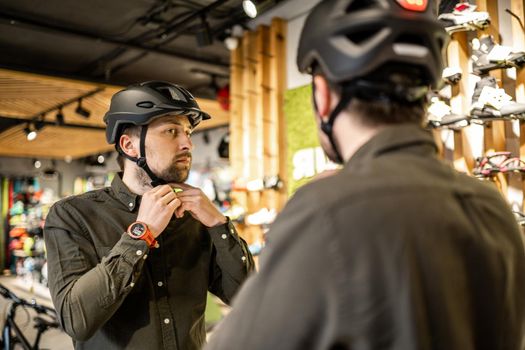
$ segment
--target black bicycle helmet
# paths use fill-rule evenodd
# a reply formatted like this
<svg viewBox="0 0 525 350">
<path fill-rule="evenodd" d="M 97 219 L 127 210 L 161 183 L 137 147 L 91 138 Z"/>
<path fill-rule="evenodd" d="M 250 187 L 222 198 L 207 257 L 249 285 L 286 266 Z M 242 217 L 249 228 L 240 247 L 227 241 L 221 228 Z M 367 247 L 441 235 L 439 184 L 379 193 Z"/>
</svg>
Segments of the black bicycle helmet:
<svg viewBox="0 0 525 350">
<path fill-rule="evenodd" d="M 211 118 L 207 113 L 201 110 L 196 101 L 189 91 L 175 84 L 161 81 L 150 81 L 129 86 L 115 94 L 112 98 L 109 111 L 104 115 L 104 121 L 107 125 L 106 132 L 106 138 L 109 144 L 117 143 L 124 126 L 128 124 L 137 125 L 146 125 L 158 117 L 171 113 L 178 113 L 183 115 L 187 115 L 193 127 L 197 126 L 201 120 L 206 120 Z"/>
<path fill-rule="evenodd" d="M 421 102 L 425 96 L 429 86 L 436 88 L 440 85 L 444 59 L 444 50 L 449 38 L 444 28 L 436 19 L 429 0 L 412 1 L 406 0 L 323 0 L 312 9 L 305 22 L 300 38 L 297 56 L 297 67 L 303 73 L 315 73 L 315 69 L 320 69 L 328 81 L 342 86 L 340 100 L 327 119 L 321 121 L 321 130 L 327 135 L 335 154 L 335 162 L 344 163 L 333 134 L 333 127 L 335 119 L 354 96 L 366 100 L 393 101 L 406 104 Z"/>
<path fill-rule="evenodd" d="M 112 98 L 109 111 L 105 114 L 104 119 L 106 126 L 106 136 L 108 143 L 113 144 L 120 155 L 134 162 L 146 172 L 151 179 L 152 187 L 167 183 L 164 179 L 159 178 L 149 167 L 146 160 L 145 141 L 149 124 L 155 119 L 170 113 L 174 113 L 187 116 L 192 126 L 196 127 L 201 121 L 211 118 L 208 114 L 201 110 L 191 93 L 179 86 L 168 82 L 160 81 L 150 81 L 129 86 L 115 94 Z M 127 125 L 133 125 L 142 126 L 140 136 L 140 157 L 136 158 L 128 155 L 119 147 L 119 139 L 122 132 Z"/>
<path fill-rule="evenodd" d="M 421 84 L 430 85 L 434 88 L 438 87 L 441 77 L 443 67 L 444 49 L 449 37 L 442 25 L 437 20 L 431 5 L 428 0 L 421 0 L 419 7 L 414 1 L 402 0 L 322 0 L 310 13 L 304 25 L 300 39 L 297 57 L 298 70 L 304 73 L 312 73 L 311 69 L 318 64 L 328 81 L 339 83 L 370 77 L 374 72 L 388 64 L 405 65 L 419 70 Z M 379 78 L 385 79 L 384 75 Z"/>
</svg>

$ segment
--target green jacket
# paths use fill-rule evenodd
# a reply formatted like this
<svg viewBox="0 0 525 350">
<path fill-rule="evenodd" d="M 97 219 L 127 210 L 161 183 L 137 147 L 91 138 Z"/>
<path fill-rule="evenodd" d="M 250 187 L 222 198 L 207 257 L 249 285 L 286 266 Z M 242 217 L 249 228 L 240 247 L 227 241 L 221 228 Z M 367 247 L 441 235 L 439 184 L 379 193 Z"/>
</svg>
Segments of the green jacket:
<svg viewBox="0 0 525 350">
<path fill-rule="evenodd" d="M 233 303 L 232 311 L 216 329 L 206 349 L 237 350 L 297 349 L 416 350 L 522 350 L 525 331 L 525 254 L 520 230 L 508 205 L 493 186 L 459 173 L 437 158 L 433 136 L 414 125 L 387 126 L 359 149 L 338 174 L 308 183 L 292 197 L 267 233 L 267 245 L 260 258 L 259 272 L 248 279 Z"/>
<path fill-rule="evenodd" d="M 73 338 L 75 349 L 198 349 L 205 343 L 204 314 L 208 289 L 228 304 L 253 267 L 253 260 L 244 241 L 239 237 L 231 223 L 211 228 L 207 228 L 188 214 L 179 219 L 174 217 L 158 239 L 160 248 L 149 250 L 144 241 L 131 239 L 125 232 L 130 223 L 136 220 L 141 197 L 129 191 L 118 175 L 110 187 L 67 198 L 56 203 L 47 215 L 44 233 L 47 251 L 49 283 L 51 294 L 63 328 Z"/>
</svg>

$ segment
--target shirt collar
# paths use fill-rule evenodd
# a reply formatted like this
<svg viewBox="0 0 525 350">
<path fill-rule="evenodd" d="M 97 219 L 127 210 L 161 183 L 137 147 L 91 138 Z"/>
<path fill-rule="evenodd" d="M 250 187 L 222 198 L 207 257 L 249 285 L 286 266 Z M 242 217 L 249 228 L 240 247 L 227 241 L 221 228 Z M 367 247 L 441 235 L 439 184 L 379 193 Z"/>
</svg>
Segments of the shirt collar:
<svg viewBox="0 0 525 350">
<path fill-rule="evenodd" d="M 384 154 L 392 152 L 410 152 L 420 154 L 426 156 L 436 154 L 438 149 L 431 133 L 414 124 L 387 125 L 375 135 L 366 143 L 353 155 L 345 166 L 345 168 L 351 168 L 357 164 L 377 157 Z"/>
<path fill-rule="evenodd" d="M 140 196 L 130 191 L 122 179 L 122 173 L 119 173 L 114 176 L 111 186 L 115 196 L 122 204 L 126 206 L 131 213 L 137 206 L 138 199 L 139 201 Z"/>
</svg>

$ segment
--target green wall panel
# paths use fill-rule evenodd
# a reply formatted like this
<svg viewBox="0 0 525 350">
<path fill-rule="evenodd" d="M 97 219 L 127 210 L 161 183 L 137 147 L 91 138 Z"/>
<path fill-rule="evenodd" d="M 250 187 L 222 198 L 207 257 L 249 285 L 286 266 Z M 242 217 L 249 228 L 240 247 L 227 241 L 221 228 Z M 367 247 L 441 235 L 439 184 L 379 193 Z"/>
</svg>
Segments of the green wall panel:
<svg viewBox="0 0 525 350">
<path fill-rule="evenodd" d="M 301 87 L 289 90 L 285 94 L 285 100 L 284 111 L 286 120 L 287 140 L 287 154 L 289 195 L 293 194 L 300 186 L 308 182 L 311 178 L 303 178 L 299 180 L 295 180 L 293 176 L 294 170 L 294 165 L 293 158 L 297 151 L 305 149 L 314 148 L 319 146 L 319 141 L 317 131 L 317 127 L 315 122 L 311 96 L 312 90 L 310 84 Z"/>
</svg>

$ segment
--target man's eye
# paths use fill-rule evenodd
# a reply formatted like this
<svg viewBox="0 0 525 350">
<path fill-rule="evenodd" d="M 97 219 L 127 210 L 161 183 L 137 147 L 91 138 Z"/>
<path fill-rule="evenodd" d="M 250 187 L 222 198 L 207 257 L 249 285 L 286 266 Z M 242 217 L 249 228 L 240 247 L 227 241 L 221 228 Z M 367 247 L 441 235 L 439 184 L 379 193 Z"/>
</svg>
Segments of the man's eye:
<svg viewBox="0 0 525 350">
<path fill-rule="evenodd" d="M 175 129 L 168 129 L 167 132 L 172 135 L 177 135 L 178 133 L 179 132 Z"/>
</svg>

